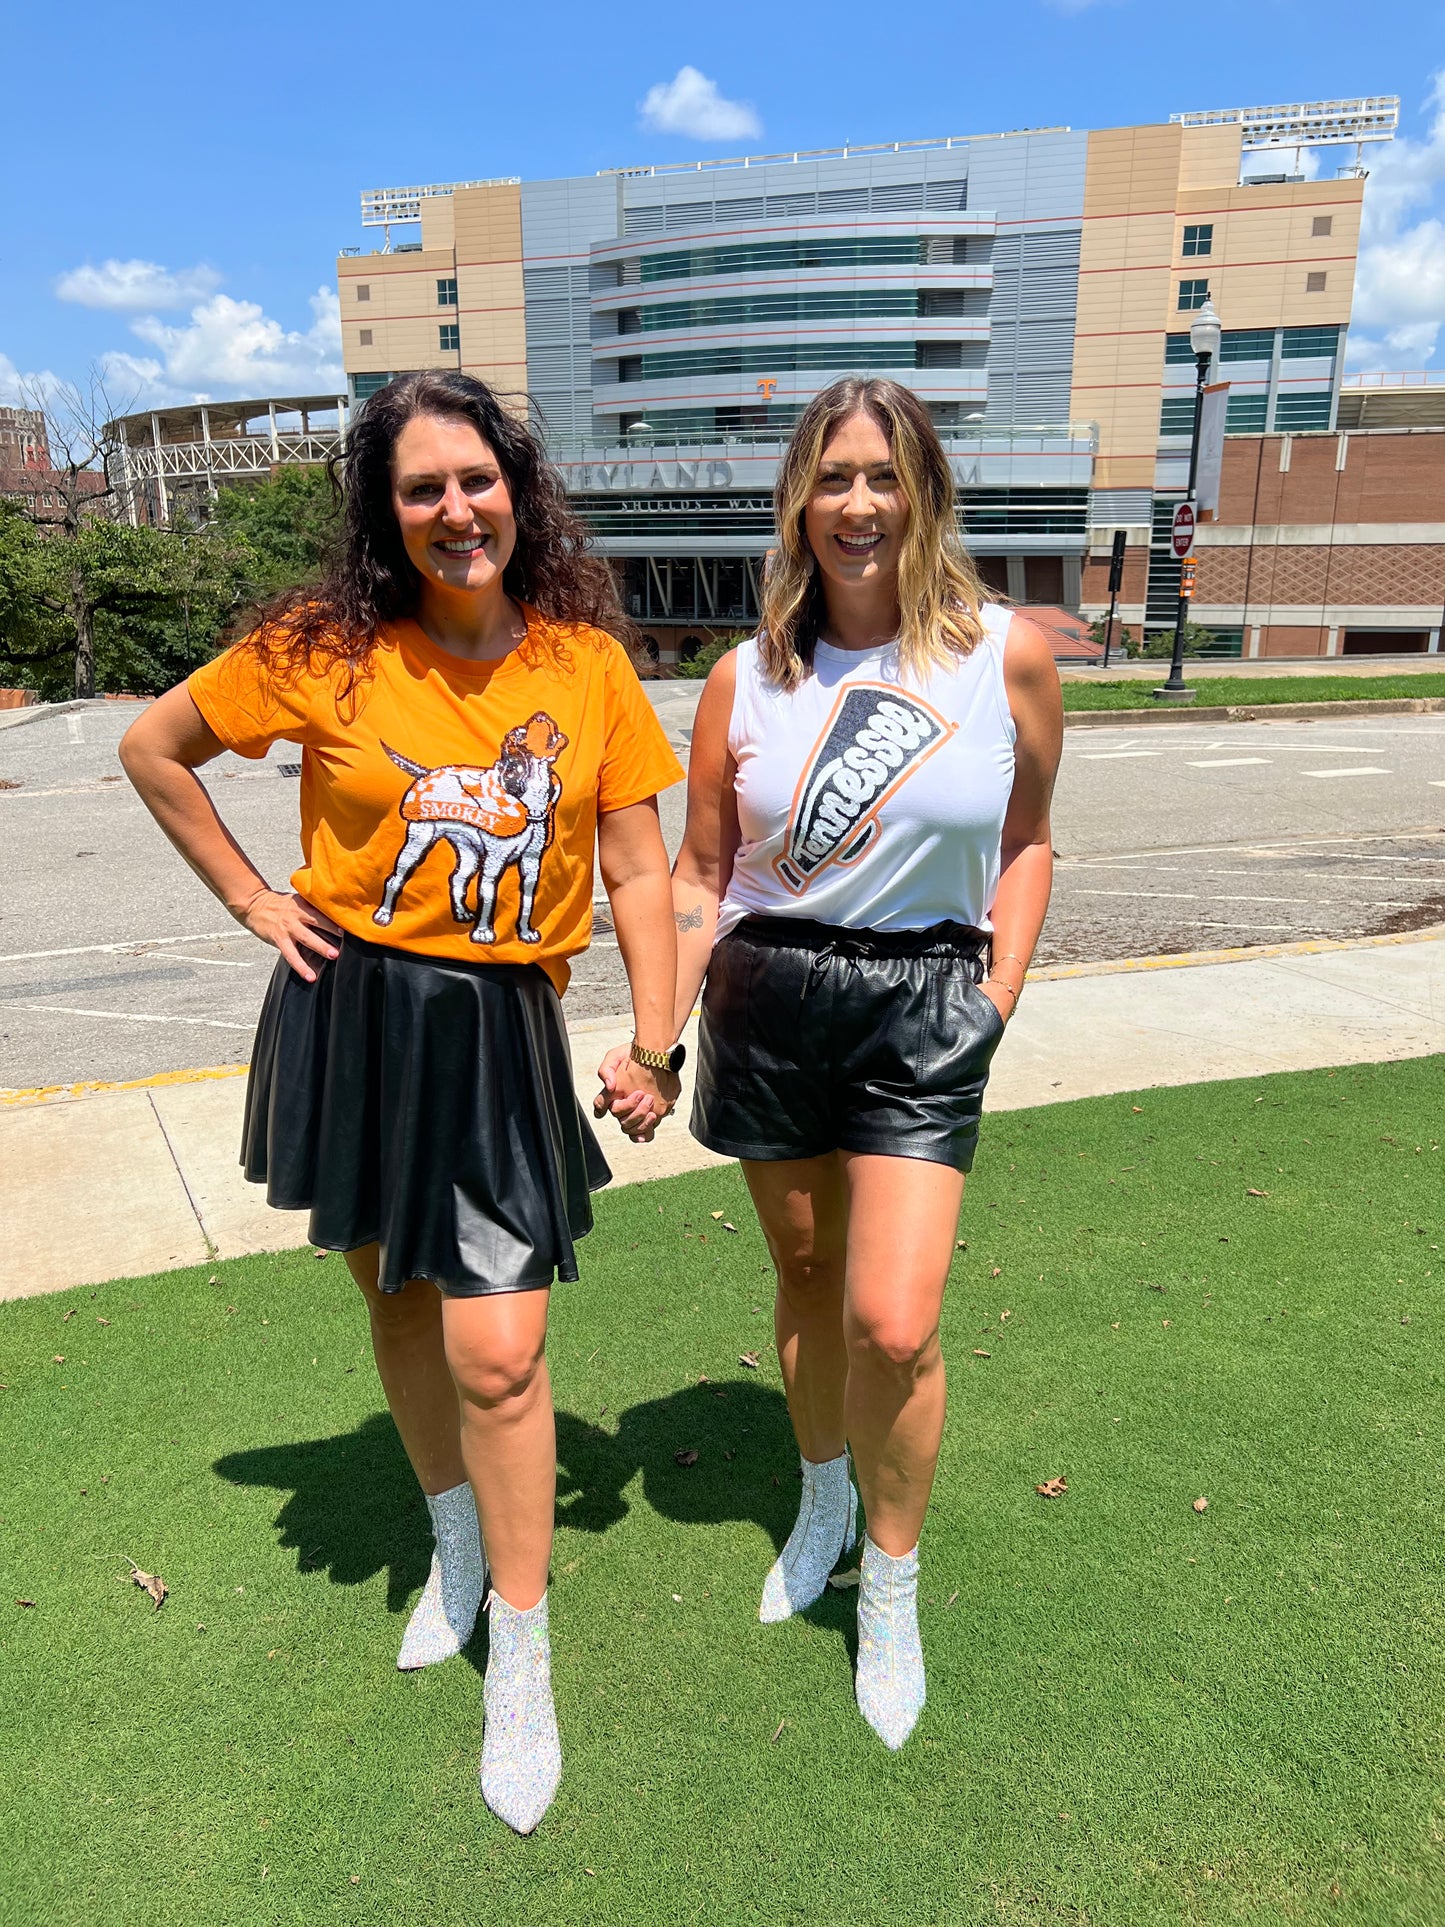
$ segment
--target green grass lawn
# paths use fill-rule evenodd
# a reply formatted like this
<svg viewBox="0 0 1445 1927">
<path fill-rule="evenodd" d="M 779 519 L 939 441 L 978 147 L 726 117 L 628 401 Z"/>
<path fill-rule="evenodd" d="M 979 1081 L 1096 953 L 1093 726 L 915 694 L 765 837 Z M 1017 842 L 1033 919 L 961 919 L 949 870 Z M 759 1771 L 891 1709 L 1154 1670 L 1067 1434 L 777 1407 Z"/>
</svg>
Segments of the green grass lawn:
<svg viewBox="0 0 1445 1927">
<path fill-rule="evenodd" d="M 1426 672 L 1363 678 L 1352 676 L 1193 676 L 1197 707 L 1331 701 L 1445 697 L 1445 673 Z M 1065 711 L 1157 708 L 1149 683 L 1130 681 L 1087 683 L 1069 679 L 1063 685 Z M 1160 663 L 1157 681 L 1162 683 L 1168 676 L 1168 664 Z M 1192 664 L 1185 662 L 1185 681 L 1189 683 Z"/>
<path fill-rule="evenodd" d="M 113 1922 L 222 1924 L 806 1923 L 1159 1927 L 1161 1923 L 1445 1921 L 1445 1401 L 1439 1059 L 1074 1103 L 991 1118 L 968 1196 L 946 1316 L 952 1410 L 925 1549 L 921 1604 L 930 1700 L 913 1741 L 891 1757 L 858 1717 L 850 1694 L 855 1594 L 831 1593 L 805 1619 L 766 1629 L 755 1620 L 759 1584 L 796 1508 L 796 1465 L 772 1351 L 753 1374 L 738 1359 L 770 1338 L 769 1266 L 738 1175 L 731 1167 L 603 1196 L 581 1283 L 555 1293 L 553 1345 L 562 1470 L 552 1612 L 565 1774 L 553 1814 L 524 1842 L 488 1817 L 477 1792 L 481 1650 L 419 1676 L 393 1670 L 405 1614 L 427 1570 L 425 1519 L 370 1368 L 360 1307 L 339 1260 L 276 1255 L 0 1307 L 2 1921 L 37 1927 Z M 130 1581 L 129 1557 L 172 1589 L 160 1612 Z M 1034 1486 L 1060 1474 L 1068 1494 L 1046 1501 Z"/>
</svg>

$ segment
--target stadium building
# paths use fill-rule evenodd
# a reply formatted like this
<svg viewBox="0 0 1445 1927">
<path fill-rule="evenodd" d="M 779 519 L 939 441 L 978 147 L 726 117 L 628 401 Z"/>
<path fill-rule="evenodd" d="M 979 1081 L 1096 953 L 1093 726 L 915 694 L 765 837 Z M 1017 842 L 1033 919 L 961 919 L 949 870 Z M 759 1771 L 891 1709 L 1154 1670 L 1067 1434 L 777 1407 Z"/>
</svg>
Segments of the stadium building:
<svg viewBox="0 0 1445 1927">
<path fill-rule="evenodd" d="M 930 409 L 951 458 L 968 539 L 989 581 L 1017 601 L 1091 616 L 1104 608 L 1108 553 L 1116 528 L 1129 531 L 1122 617 L 1135 624 L 1171 622 L 1178 577 L 1168 558 L 1168 518 L 1185 485 L 1195 372 L 1186 331 L 1206 298 L 1221 315 L 1229 432 L 1246 437 L 1335 433 L 1364 185 L 1362 143 L 1392 136 L 1399 105 L 1382 98 L 1178 115 L 1168 123 L 1089 132 L 1058 128 L 626 169 L 554 181 L 491 180 L 382 190 L 362 195 L 362 226 L 382 230 L 377 251 L 345 250 L 337 266 L 349 399 L 359 404 L 397 372 L 455 367 L 534 402 L 578 507 L 623 578 L 628 606 L 666 663 L 704 638 L 755 622 L 762 560 L 772 540 L 770 493 L 782 444 L 806 399 L 841 374 L 882 372 L 911 386 Z M 1331 178 L 1305 179 L 1298 162 L 1304 149 L 1342 154 Z M 1251 654 L 1248 623 L 1219 627 L 1220 647 Z"/>
</svg>

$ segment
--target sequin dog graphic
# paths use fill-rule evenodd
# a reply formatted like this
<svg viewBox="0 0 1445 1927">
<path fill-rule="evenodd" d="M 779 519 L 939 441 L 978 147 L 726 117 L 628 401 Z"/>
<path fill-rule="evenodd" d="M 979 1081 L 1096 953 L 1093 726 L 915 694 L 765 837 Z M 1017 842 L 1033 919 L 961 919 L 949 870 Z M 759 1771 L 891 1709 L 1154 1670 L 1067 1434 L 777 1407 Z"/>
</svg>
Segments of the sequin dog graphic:
<svg viewBox="0 0 1445 1927">
<path fill-rule="evenodd" d="M 878 814 L 885 803 L 958 728 L 918 696 L 890 685 L 852 684 L 845 689 L 808 758 L 796 790 L 787 829 L 785 853 L 774 859 L 773 870 L 791 893 L 802 894 L 818 871 L 835 862 L 846 865 L 861 855 L 878 833 Z"/>
<path fill-rule="evenodd" d="M 383 926 L 391 924 L 400 895 L 415 869 L 439 841 L 450 843 L 455 859 L 450 884 L 451 909 L 457 923 L 473 922 L 466 895 L 477 878 L 476 913 L 470 941 L 487 946 L 496 942 L 495 914 L 498 885 L 507 868 L 516 865 L 521 886 L 516 938 L 531 945 L 541 939 L 531 922 L 542 857 L 551 841 L 555 806 L 563 787 L 552 766 L 568 740 L 548 715 L 540 711 L 505 735 L 497 762 L 489 768 L 456 764 L 427 768 L 382 745 L 390 759 L 415 779 L 401 800 L 399 811 L 409 828 L 373 921 Z"/>
</svg>

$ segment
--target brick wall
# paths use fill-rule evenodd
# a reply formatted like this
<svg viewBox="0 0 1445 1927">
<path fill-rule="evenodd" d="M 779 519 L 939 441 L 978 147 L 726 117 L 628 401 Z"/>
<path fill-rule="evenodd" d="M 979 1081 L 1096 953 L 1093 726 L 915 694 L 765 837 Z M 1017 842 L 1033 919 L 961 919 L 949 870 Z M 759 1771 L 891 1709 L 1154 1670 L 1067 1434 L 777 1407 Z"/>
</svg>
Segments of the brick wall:
<svg viewBox="0 0 1445 1927">
<path fill-rule="evenodd" d="M 1280 471 L 1282 436 L 1230 436 L 1225 444 L 1219 522 L 1234 525 L 1401 523 L 1445 523 L 1445 430 L 1356 431 L 1347 435 L 1300 435 L 1289 438 L 1289 469 Z M 1345 443 L 1343 468 L 1338 467 L 1341 442 Z"/>
<path fill-rule="evenodd" d="M 1126 548 L 1119 598 L 1120 605 L 1137 605 L 1145 602 L 1148 568 L 1148 548 L 1142 545 Z M 1109 600 L 1108 580 L 1110 556 L 1106 553 L 1099 556 L 1084 555 L 1081 573 L 1081 606 L 1106 608 Z"/>
<path fill-rule="evenodd" d="M 1213 604 L 1379 606 L 1445 605 L 1445 544 L 1356 545 L 1199 548 L 1199 602 Z"/>
</svg>

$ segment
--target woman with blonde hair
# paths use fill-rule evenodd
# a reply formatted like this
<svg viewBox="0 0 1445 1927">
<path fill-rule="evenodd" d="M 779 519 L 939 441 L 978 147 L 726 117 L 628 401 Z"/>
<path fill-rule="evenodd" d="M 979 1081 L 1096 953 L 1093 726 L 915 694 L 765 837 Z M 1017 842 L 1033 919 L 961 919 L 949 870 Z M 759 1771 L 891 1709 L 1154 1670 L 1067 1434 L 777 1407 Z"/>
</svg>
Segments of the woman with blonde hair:
<svg viewBox="0 0 1445 1927">
<path fill-rule="evenodd" d="M 923 405 L 892 380 L 852 378 L 832 384 L 805 408 L 775 484 L 778 549 L 766 582 L 761 632 L 716 665 L 701 697 L 692 744 L 687 829 L 673 875 L 679 946 L 677 1029 L 706 980 L 692 1131 L 713 1150 L 740 1158 L 777 1272 L 776 1342 L 804 1476 L 798 1523 L 764 1582 L 760 1618 L 777 1622 L 810 1606 L 856 1533 L 850 1457 L 865 1506 L 856 1693 L 861 1711 L 891 1749 L 903 1745 L 925 1702 L 925 1677 L 917 1617 L 918 1544 L 940 1448 L 945 1396 L 939 1317 L 991 1059 L 1023 986 L 1052 886 L 1049 805 L 1062 742 L 1061 700 L 1050 648 L 1035 624 L 987 601 L 958 533 L 948 461 Z M 613 1102 L 624 1116 L 648 1104 L 641 1095 Z"/>
</svg>

